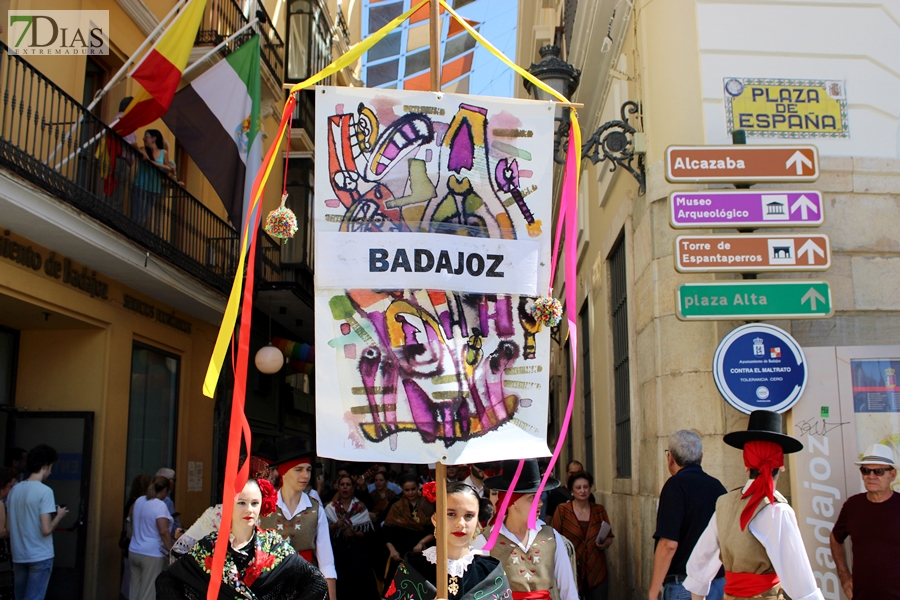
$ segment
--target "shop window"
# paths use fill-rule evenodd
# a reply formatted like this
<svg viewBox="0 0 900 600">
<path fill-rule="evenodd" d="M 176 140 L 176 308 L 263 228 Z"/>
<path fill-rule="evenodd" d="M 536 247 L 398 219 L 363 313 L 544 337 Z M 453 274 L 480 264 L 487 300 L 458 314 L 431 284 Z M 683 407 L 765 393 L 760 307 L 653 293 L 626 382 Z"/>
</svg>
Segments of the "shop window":
<svg viewBox="0 0 900 600">
<path fill-rule="evenodd" d="M 126 487 L 137 475 L 144 474 L 154 475 L 161 467 L 175 468 L 176 440 L 180 371 L 180 358 L 160 350 L 135 342 L 132 350 L 131 387 L 129 405 L 126 474 Z"/>
<path fill-rule="evenodd" d="M 615 245 L 608 258 L 610 283 L 611 326 L 613 341 L 613 365 L 615 408 L 616 460 L 618 478 L 630 478 L 632 473 L 631 464 L 631 427 L 630 404 L 629 348 L 625 241 L 624 232 Z"/>
<path fill-rule="evenodd" d="M 15 402 L 15 386 L 16 376 L 19 332 L 15 330 L 0 327 L 0 406 L 13 406 Z"/>
</svg>

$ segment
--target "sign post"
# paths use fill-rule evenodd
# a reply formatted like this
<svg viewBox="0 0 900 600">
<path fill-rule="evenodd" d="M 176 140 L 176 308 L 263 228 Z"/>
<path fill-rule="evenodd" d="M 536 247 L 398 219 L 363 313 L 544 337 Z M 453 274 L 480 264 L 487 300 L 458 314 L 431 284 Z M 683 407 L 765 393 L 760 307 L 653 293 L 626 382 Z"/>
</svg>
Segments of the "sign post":
<svg viewBox="0 0 900 600">
<path fill-rule="evenodd" d="M 758 145 L 731 145 L 727 146 L 670 146 L 666 152 L 666 179 L 673 183 L 716 183 L 811 182 L 819 178 L 818 152 L 815 146 L 807 145 L 762 146 Z"/>
<path fill-rule="evenodd" d="M 677 317 L 682 320 L 754 320 L 777 319 L 804 319 L 827 318 L 833 315 L 833 302 L 829 283 L 824 281 L 794 280 L 750 280 L 746 281 L 723 281 L 680 284 L 676 290 L 676 305 Z"/>
<path fill-rule="evenodd" d="M 678 236 L 675 242 L 676 269 L 680 272 L 742 272 L 791 271 L 823 271 L 831 267 L 830 239 L 824 234 L 791 234 L 787 235 L 725 235 L 703 236 Z"/>
<path fill-rule="evenodd" d="M 749 324 L 734 329 L 720 342 L 713 359 L 713 375 L 718 389 L 728 403 L 738 410 L 746 414 L 758 409 L 764 409 L 781 413 L 787 410 L 798 400 L 806 386 L 808 374 L 805 357 L 799 344 L 785 331 L 768 324 Z"/>
<path fill-rule="evenodd" d="M 822 195 L 820 191 L 732 190 L 704 190 L 695 192 L 675 192 L 669 196 L 670 216 L 670 225 L 674 228 L 731 228 L 818 227 L 824 223 L 824 205 Z"/>
</svg>

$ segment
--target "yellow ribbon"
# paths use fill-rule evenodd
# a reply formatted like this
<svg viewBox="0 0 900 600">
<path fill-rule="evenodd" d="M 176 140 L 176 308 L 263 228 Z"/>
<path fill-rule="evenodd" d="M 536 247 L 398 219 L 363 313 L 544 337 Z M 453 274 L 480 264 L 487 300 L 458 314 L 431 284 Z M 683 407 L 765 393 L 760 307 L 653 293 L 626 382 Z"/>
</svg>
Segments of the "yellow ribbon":
<svg viewBox="0 0 900 600">
<path fill-rule="evenodd" d="M 250 231 L 251 221 L 250 217 L 259 203 L 261 196 L 271 172 L 293 108 L 293 102 L 288 102 L 285 107 L 277 136 L 273 141 L 276 151 L 271 153 L 271 159 L 261 166 L 264 170 L 264 175 L 249 205 L 242 235 L 241 250 L 234 281 L 203 385 L 203 393 L 208 397 L 213 397 L 236 322 L 239 309 L 246 257 L 249 246 L 255 238 L 256 231 Z M 290 91 L 291 95 L 320 81 L 336 73 L 354 63 L 370 48 L 380 41 L 431 0 L 423 0 L 413 7 L 388 23 L 374 34 L 355 45 L 345 54 L 308 79 L 293 86 Z"/>
<path fill-rule="evenodd" d="M 254 242 L 256 231 L 250 231 L 250 217 L 257 206 L 275 162 L 275 157 L 282 141 L 293 109 L 293 102 L 287 102 L 275 141 L 275 151 L 263 166 L 264 174 L 248 209 L 242 236 L 241 250 L 234 281 L 203 385 L 204 396 L 213 397 L 236 322 L 239 309 L 246 257 L 249 244 Z M 356 44 L 345 54 L 311 77 L 293 86 L 290 90 L 291 95 L 317 83 L 351 65 L 368 50 L 432 0 L 423 0 L 388 23 L 372 35 Z M 441 6 L 469 32 L 479 43 L 500 60 L 534 85 L 564 103 L 570 101 L 513 62 L 484 38 L 450 7 L 445 0 L 439 0 Z M 572 130 L 575 137 L 576 159 L 579 165 L 581 161 L 581 134 L 576 113 L 572 108 L 571 113 Z"/>
</svg>

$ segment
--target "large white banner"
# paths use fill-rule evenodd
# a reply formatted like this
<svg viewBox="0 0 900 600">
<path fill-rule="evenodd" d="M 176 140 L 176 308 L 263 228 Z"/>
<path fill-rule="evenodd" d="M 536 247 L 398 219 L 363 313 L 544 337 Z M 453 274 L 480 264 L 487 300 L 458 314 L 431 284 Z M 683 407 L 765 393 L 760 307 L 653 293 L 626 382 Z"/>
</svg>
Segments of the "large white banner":
<svg viewBox="0 0 900 600">
<path fill-rule="evenodd" d="M 453 464 L 549 455 L 546 440 L 550 332 L 529 315 L 534 297 L 547 291 L 551 246 L 553 111 L 549 103 L 438 93 L 320 86 L 316 91 L 315 264 L 317 450 L 320 456 L 350 460 Z"/>
</svg>

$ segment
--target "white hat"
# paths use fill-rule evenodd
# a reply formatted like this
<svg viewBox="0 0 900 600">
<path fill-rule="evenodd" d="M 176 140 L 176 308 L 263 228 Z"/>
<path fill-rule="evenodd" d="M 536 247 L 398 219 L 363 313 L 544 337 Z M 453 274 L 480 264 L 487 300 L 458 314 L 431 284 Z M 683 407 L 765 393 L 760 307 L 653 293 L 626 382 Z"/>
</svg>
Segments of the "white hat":
<svg viewBox="0 0 900 600">
<path fill-rule="evenodd" d="M 869 446 L 861 460 L 855 463 L 856 465 L 875 464 L 884 464 L 892 466 L 896 466 L 893 450 L 887 445 L 875 443 Z"/>
<path fill-rule="evenodd" d="M 165 477 L 169 479 L 175 479 L 175 471 L 169 468 L 160 468 L 157 472 L 155 476 L 158 477 Z"/>
</svg>

